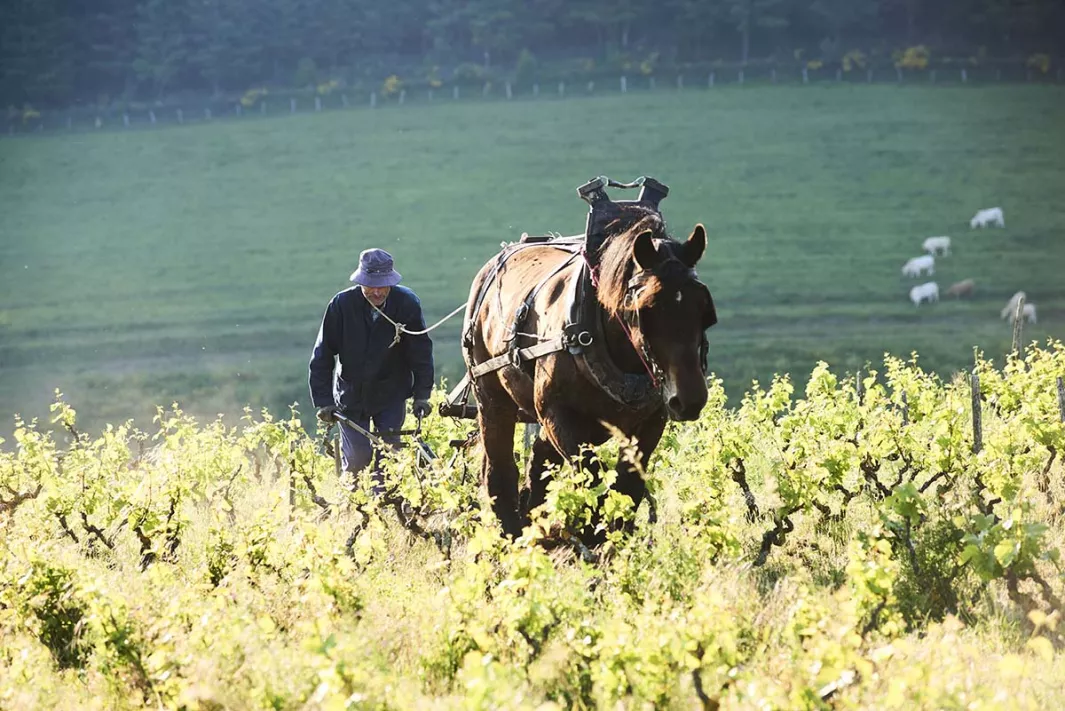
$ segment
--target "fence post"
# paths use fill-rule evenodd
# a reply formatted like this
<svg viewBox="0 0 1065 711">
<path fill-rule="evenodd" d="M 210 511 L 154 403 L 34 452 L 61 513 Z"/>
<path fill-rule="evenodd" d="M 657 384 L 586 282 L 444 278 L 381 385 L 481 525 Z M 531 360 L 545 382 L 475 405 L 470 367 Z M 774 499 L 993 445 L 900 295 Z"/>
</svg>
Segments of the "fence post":
<svg viewBox="0 0 1065 711">
<path fill-rule="evenodd" d="M 620 90 L 623 94 L 627 93 L 627 81 L 626 76 L 622 75 L 620 78 Z"/>
<path fill-rule="evenodd" d="M 978 454 L 982 449 L 981 395 L 978 370 L 974 369 L 971 376 L 972 404 L 972 415 L 973 441 L 972 450 L 974 454 Z"/>
<path fill-rule="evenodd" d="M 295 114 L 296 110 L 297 102 L 295 98 L 290 98 L 290 114 Z"/>
<path fill-rule="evenodd" d="M 512 85 L 508 80 L 505 84 L 505 93 L 507 101 L 512 99 Z"/>
<path fill-rule="evenodd" d="M 1057 392 L 1060 415 L 1062 423 L 1065 423 L 1065 378 L 1059 376 L 1057 379 Z"/>
<path fill-rule="evenodd" d="M 714 88 L 715 80 L 715 72 L 711 71 L 709 74 L 708 81 L 708 87 L 712 88 L 713 86 Z"/>
<path fill-rule="evenodd" d="M 375 108 L 377 103 L 377 97 L 376 92 L 371 92 L 370 99 L 370 108 Z"/>
<path fill-rule="evenodd" d="M 803 84 L 807 84 L 809 83 L 808 74 L 808 68 L 804 67 L 803 66 L 802 73 L 802 82 Z"/>
<path fill-rule="evenodd" d="M 454 85 L 453 88 L 453 98 L 454 100 L 458 100 L 460 96 L 460 90 L 458 85 Z"/>
<path fill-rule="evenodd" d="M 177 116 L 177 120 L 179 124 L 183 124 L 183 111 L 180 107 L 176 111 Z"/>
<path fill-rule="evenodd" d="M 909 425 L 908 402 L 908 398 L 906 392 L 903 392 L 902 397 L 902 402 L 903 410 L 902 414 L 903 418 L 903 425 Z"/>
<path fill-rule="evenodd" d="M 1017 301 L 1014 314 L 1013 331 L 1011 354 L 1015 357 L 1020 355 L 1023 326 L 1023 311 L 1026 299 L 1023 295 Z"/>
<path fill-rule="evenodd" d="M 562 80 L 558 84 L 558 94 L 560 97 L 564 97 L 565 93 L 565 84 Z"/>
<path fill-rule="evenodd" d="M 316 96 L 315 99 L 314 106 L 315 104 L 315 110 L 316 112 L 320 112 L 322 107 L 321 100 L 320 96 Z"/>
</svg>

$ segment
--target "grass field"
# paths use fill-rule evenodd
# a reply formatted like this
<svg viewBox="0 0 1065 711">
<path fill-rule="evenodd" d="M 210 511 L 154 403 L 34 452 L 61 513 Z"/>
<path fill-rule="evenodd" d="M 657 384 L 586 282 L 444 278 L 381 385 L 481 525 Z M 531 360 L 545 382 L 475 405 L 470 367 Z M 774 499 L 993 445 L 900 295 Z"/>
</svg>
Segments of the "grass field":
<svg viewBox="0 0 1065 711">
<path fill-rule="evenodd" d="M 1022 288 L 1039 308 L 1039 324 L 1026 330 L 1026 339 L 1065 335 L 1065 93 L 1058 87 L 977 87 L 813 86 L 673 91 L 580 99 L 446 104 L 348 111 L 157 130 L 0 140 L 0 411 L 5 435 L 13 412 L 43 416 L 54 388 L 63 390 L 86 426 L 147 415 L 175 398 L 193 413 L 237 412 L 245 403 L 277 409 L 297 399 L 306 410 L 306 363 L 322 312 L 368 245 L 388 248 L 433 321 L 465 300 L 471 277 L 500 244 L 526 231 L 579 232 L 586 213 L 573 188 L 598 173 L 624 179 L 650 173 L 672 186 L 663 211 L 682 238 L 696 221 L 705 222 L 712 238 L 700 271 L 716 299 L 721 323 L 710 332 L 712 366 L 735 399 L 750 381 L 780 371 L 806 372 L 820 358 L 843 370 L 917 349 L 925 365 L 945 372 L 971 363 L 973 345 L 996 357 L 1009 348 L 1010 330 L 997 314 L 1011 293 Z M 974 300 L 914 309 L 899 269 L 928 235 L 952 235 L 955 254 L 936 265 L 940 287 L 970 276 L 978 282 Z M 436 333 L 438 372 L 452 379 L 459 373 L 456 321 Z M 1003 206 L 1007 229 L 969 231 L 968 220 L 979 207 Z"/>
</svg>

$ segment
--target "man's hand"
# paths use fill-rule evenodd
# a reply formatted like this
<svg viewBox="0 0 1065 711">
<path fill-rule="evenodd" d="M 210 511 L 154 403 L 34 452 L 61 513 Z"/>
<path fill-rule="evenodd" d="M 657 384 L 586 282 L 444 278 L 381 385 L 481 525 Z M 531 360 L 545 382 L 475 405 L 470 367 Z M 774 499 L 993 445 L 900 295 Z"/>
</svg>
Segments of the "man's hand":
<svg viewBox="0 0 1065 711">
<path fill-rule="evenodd" d="M 427 416 L 431 411 L 431 406 L 428 400 L 416 399 L 413 404 L 412 411 L 416 418 L 421 419 Z"/>
<path fill-rule="evenodd" d="M 317 418 L 323 422 L 328 423 L 333 423 L 337 421 L 335 414 L 339 408 L 334 405 L 329 405 L 327 406 L 319 407 L 316 414 Z"/>
</svg>

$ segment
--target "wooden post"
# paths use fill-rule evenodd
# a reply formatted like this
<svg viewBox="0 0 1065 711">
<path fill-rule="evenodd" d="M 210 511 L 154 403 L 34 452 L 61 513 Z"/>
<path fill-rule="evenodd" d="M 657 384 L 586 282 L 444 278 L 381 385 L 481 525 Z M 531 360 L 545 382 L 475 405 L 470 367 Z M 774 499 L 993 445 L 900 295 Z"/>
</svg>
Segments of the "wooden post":
<svg viewBox="0 0 1065 711">
<path fill-rule="evenodd" d="M 620 90 L 623 94 L 627 93 L 627 78 L 623 74 L 620 78 Z"/>
<path fill-rule="evenodd" d="M 295 114 L 296 112 L 297 102 L 295 98 L 290 98 L 290 114 Z"/>
<path fill-rule="evenodd" d="M 315 110 L 316 112 L 320 112 L 322 107 L 321 100 L 320 96 L 316 96 L 314 102 Z"/>
<path fill-rule="evenodd" d="M 1065 423 L 1065 380 L 1060 375 L 1057 379 L 1057 392 L 1060 416 L 1063 423 Z"/>
<path fill-rule="evenodd" d="M 341 454 L 342 450 L 341 441 L 341 434 L 339 430 L 334 433 L 333 438 L 334 469 L 339 482 L 342 472 L 342 463 Z"/>
<path fill-rule="evenodd" d="M 862 374 L 862 369 L 859 369 L 856 373 L 856 392 L 859 406 L 863 403 L 865 393 L 865 389 Z"/>
<path fill-rule="evenodd" d="M 802 70 L 802 82 L 803 84 L 807 84 L 809 83 L 808 72 L 808 68 L 804 67 Z"/>
<path fill-rule="evenodd" d="M 903 409 L 902 413 L 903 419 L 903 425 L 909 425 L 908 406 L 908 401 L 907 394 L 903 391 L 902 398 L 902 405 Z"/>
<path fill-rule="evenodd" d="M 177 120 L 179 124 L 183 124 L 183 111 L 180 107 L 176 110 Z"/>
<path fill-rule="evenodd" d="M 978 454 L 982 449 L 981 395 L 978 371 L 974 369 L 971 376 L 972 404 L 972 413 L 973 441 L 972 450 L 974 454 Z"/>
<path fill-rule="evenodd" d="M 1014 358 L 1020 356 L 1023 327 L 1023 311 L 1026 298 L 1022 295 L 1017 302 L 1014 314 L 1013 331 L 1011 354 Z"/>
</svg>

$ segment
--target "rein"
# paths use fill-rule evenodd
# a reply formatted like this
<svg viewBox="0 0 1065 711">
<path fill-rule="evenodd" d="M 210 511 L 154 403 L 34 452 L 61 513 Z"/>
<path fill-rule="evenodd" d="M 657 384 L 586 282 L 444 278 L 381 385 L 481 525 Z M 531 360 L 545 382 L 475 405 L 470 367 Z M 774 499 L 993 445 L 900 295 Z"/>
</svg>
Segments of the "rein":
<svg viewBox="0 0 1065 711">
<path fill-rule="evenodd" d="M 427 334 L 434 330 L 466 308 L 467 304 L 463 303 L 449 314 L 431 326 L 425 329 L 417 331 L 412 331 L 407 328 L 405 324 L 394 321 L 379 308 L 367 299 L 367 303 L 382 317 L 395 327 L 395 335 L 389 349 L 400 343 L 401 335 L 417 336 Z"/>
<path fill-rule="evenodd" d="M 652 384 L 656 389 L 660 387 L 658 375 L 662 371 L 658 365 L 643 338 L 637 343 L 633 336 L 633 329 L 640 330 L 639 313 L 638 309 L 632 309 L 626 308 L 626 313 L 632 313 L 632 327 L 627 323 L 625 318 L 618 318 L 618 321 L 631 345 L 632 345 L 651 380 Z M 592 285 L 598 291 L 599 284 L 598 267 L 591 264 L 586 251 L 582 249 L 582 256 L 588 268 Z M 625 299 L 627 304 L 630 296 L 635 293 L 630 283 Z"/>
</svg>

